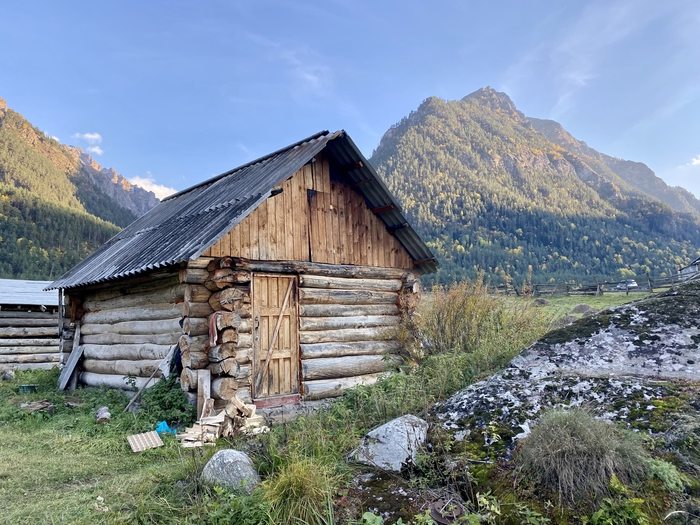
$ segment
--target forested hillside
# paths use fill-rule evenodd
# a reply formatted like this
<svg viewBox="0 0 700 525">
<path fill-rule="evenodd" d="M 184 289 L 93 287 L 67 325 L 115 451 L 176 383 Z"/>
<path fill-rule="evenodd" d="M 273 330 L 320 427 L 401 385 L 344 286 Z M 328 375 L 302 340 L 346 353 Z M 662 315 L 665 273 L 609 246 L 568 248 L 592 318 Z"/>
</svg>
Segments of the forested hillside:
<svg viewBox="0 0 700 525">
<path fill-rule="evenodd" d="M 0 278 L 50 279 L 59 276 L 140 215 L 159 202 L 152 193 L 131 185 L 113 170 L 105 170 L 79 149 L 63 145 L 44 134 L 11 109 L 0 98 Z"/>
<path fill-rule="evenodd" d="M 438 256 L 442 267 L 433 279 L 443 282 L 474 276 L 483 269 L 493 282 L 511 279 L 519 283 L 531 276 L 534 281 L 624 276 L 649 272 L 656 276 L 697 256 L 700 245 L 700 222 L 694 213 L 680 213 L 624 179 L 598 159 L 563 148 L 536 130 L 506 95 L 488 88 L 480 90 L 459 101 L 446 101 L 436 98 L 426 99 L 417 110 L 387 132 L 370 160 L 403 205 L 412 223 Z"/>
</svg>

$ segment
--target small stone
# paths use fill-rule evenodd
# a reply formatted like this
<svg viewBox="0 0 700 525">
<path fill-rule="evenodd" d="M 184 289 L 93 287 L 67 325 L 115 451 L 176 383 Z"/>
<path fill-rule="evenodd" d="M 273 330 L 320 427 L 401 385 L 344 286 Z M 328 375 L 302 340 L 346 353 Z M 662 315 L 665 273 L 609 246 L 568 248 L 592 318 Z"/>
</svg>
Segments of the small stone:
<svg viewBox="0 0 700 525">
<path fill-rule="evenodd" d="M 217 485 L 227 488 L 234 491 L 240 491 L 251 495 L 256 485 L 260 483 L 260 478 L 257 471 L 254 466 L 252 460 L 244 453 L 240 451 L 228 449 L 219 451 L 213 456 L 205 466 L 201 475 L 201 480 L 206 483 Z"/>
</svg>

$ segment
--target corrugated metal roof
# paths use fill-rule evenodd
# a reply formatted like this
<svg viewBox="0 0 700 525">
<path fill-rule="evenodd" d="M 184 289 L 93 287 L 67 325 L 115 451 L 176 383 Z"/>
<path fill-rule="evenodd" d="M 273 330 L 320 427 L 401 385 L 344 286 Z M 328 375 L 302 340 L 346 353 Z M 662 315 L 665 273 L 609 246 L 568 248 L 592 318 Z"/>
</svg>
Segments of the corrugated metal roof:
<svg viewBox="0 0 700 525">
<path fill-rule="evenodd" d="M 272 189 L 291 176 L 325 148 L 341 167 L 360 162 L 364 166 L 347 173 L 351 181 L 372 179 L 371 183 L 361 185 L 356 188 L 365 198 L 370 207 L 375 208 L 391 203 L 394 208 L 378 215 L 389 228 L 407 223 L 398 205 L 374 170 L 344 131 L 333 133 L 323 131 L 292 145 L 191 187 L 165 199 L 155 208 L 123 230 L 90 256 L 53 283 L 48 289 L 61 288 L 65 289 L 99 283 L 194 259 L 198 257 L 269 197 Z M 415 261 L 422 261 L 420 271 L 431 272 L 436 268 L 433 255 L 409 225 L 393 232 Z"/>
<path fill-rule="evenodd" d="M 58 306 L 58 291 L 45 291 L 43 290 L 53 282 L 49 281 L 36 281 L 24 280 L 0 279 L 0 305 L 53 306 Z"/>
</svg>

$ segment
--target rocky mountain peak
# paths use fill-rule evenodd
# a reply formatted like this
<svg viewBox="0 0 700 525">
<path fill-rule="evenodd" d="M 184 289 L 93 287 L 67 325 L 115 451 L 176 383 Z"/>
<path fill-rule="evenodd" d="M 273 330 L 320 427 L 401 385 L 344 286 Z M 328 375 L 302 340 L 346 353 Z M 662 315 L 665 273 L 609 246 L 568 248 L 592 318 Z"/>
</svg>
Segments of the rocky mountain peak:
<svg viewBox="0 0 700 525">
<path fill-rule="evenodd" d="M 519 111 L 511 99 L 506 93 L 497 91 L 488 85 L 487 87 L 479 89 L 463 98 L 462 101 L 467 102 L 473 101 L 489 107 L 492 111 L 501 111 L 513 116 L 515 120 L 524 123 L 528 121 L 523 113 Z"/>
</svg>

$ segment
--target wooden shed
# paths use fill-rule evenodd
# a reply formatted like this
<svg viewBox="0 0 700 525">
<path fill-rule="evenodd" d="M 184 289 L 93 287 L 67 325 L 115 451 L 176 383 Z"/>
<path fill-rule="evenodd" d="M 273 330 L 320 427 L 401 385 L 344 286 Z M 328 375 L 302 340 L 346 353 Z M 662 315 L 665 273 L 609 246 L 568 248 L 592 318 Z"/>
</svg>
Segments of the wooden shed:
<svg viewBox="0 0 700 525">
<path fill-rule="evenodd" d="M 373 381 L 396 360 L 397 342 L 392 340 L 393 328 L 417 303 L 420 273 L 436 271 L 436 259 L 403 217 L 401 208 L 347 134 L 343 130 L 335 133 L 323 132 L 175 194 L 119 233 L 102 247 L 51 285 L 65 291 L 73 320 L 80 328 L 79 343 L 83 352 L 79 378 L 83 384 L 126 387 L 126 374 L 136 377 L 137 386 L 144 384 L 173 345 L 179 345 L 182 357 L 181 385 L 185 390 L 196 390 L 200 369 L 211 371 L 211 397 L 227 400 L 234 396 L 266 406 L 337 396 L 346 388 Z"/>
<path fill-rule="evenodd" d="M 59 295 L 57 291 L 43 291 L 52 282 L 42 281 L 0 279 L 0 369 L 13 369 L 20 370 L 41 368 L 49 369 L 62 363 L 62 356 L 59 337 Z"/>
</svg>

